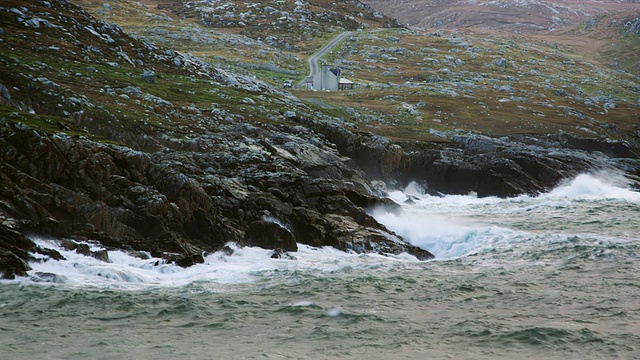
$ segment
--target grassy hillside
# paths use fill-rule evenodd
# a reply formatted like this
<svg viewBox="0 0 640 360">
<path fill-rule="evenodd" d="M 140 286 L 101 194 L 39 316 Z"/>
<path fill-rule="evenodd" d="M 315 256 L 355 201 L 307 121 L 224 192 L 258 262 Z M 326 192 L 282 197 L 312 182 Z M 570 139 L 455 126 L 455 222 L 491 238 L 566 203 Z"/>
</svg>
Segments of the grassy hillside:
<svg viewBox="0 0 640 360">
<path fill-rule="evenodd" d="M 581 52 L 598 60 L 603 64 L 612 68 L 624 70 L 640 76 L 640 8 L 635 10 L 595 16 L 564 32 L 560 36 L 577 39 L 582 38 L 586 40 L 577 46 Z"/>
<path fill-rule="evenodd" d="M 155 129 L 177 131 L 184 133 L 207 126 L 215 127 L 216 122 L 228 122 L 241 118 L 265 123 L 286 122 L 281 114 L 297 101 L 288 94 L 277 92 L 252 77 L 244 77 L 211 68 L 209 64 L 190 55 L 154 45 L 145 40 L 129 37 L 118 25 L 95 21 L 81 8 L 70 3 L 7 0 L 0 10 L 0 28 L 3 48 L 11 50 L 0 53 L 0 74 L 2 114 L 8 121 L 25 121 L 49 131 L 57 130 L 71 134 L 99 137 L 141 148 L 155 148 L 153 140 L 146 142 L 144 134 Z"/>
<path fill-rule="evenodd" d="M 98 19 L 119 24 L 129 33 L 182 52 L 188 52 L 218 66 L 238 72 L 254 74 L 274 84 L 281 84 L 283 80 L 289 78 L 302 79 L 307 72 L 305 58 L 327 42 L 336 34 L 345 30 L 398 26 L 395 21 L 372 10 L 357 0 L 345 0 L 336 2 L 323 0 L 301 1 L 290 0 L 274 2 L 219 1 L 200 2 L 196 1 L 120 0 L 106 2 L 93 0 L 80 0 L 77 2 Z"/>
<path fill-rule="evenodd" d="M 570 132 L 585 136 L 598 136 L 603 133 L 614 137 L 617 131 L 631 132 L 640 122 L 640 85 L 636 76 L 622 72 L 607 70 L 570 49 L 546 42 L 531 42 L 518 38 L 495 40 L 464 33 L 442 36 L 432 33 L 403 30 L 386 30 L 362 33 L 344 43 L 341 51 L 335 51 L 329 61 L 340 64 L 346 75 L 358 84 L 354 91 L 327 93 L 300 91 L 295 94 L 301 97 L 319 97 L 326 103 L 356 109 L 366 109 L 377 116 L 357 115 L 354 110 L 353 121 L 365 129 L 400 139 L 433 140 L 434 132 L 430 129 L 471 130 L 499 136 L 514 133 L 554 133 L 560 131 Z"/>
<path fill-rule="evenodd" d="M 2 70 L 0 80 L 15 98 L 29 99 L 18 105 L 23 112 L 45 113 L 72 120 L 80 128 L 92 128 L 96 134 L 110 138 L 126 140 L 128 130 L 146 126 L 175 127 L 188 131 L 191 121 L 201 121 L 200 113 L 214 114 L 219 121 L 239 117 L 275 124 L 285 122 L 283 100 L 296 102 L 285 93 L 272 94 L 273 90 L 256 91 L 255 77 L 277 85 L 285 78 L 300 78 L 306 74 L 306 56 L 346 27 L 322 27 L 325 32 L 309 32 L 310 42 L 285 37 L 296 44 L 289 51 L 276 44 L 269 45 L 248 28 L 261 29 L 260 35 L 279 36 L 290 32 L 278 22 L 265 23 L 259 15 L 240 32 L 236 25 L 213 29 L 197 15 L 204 11 L 186 3 L 172 3 L 184 7 L 183 11 L 149 0 L 141 3 L 122 0 L 107 3 L 82 0 L 82 4 L 93 14 L 118 24 L 98 22 L 74 25 L 74 11 L 52 9 L 41 2 L 36 11 L 22 16 L 9 10 L 20 7 L 20 1 L 8 1 L 2 11 L 5 45 L 15 51 L 0 54 Z M 616 138 L 619 132 L 632 132 L 640 122 L 640 85 L 637 77 L 624 72 L 608 70 L 572 48 L 542 39 L 531 41 L 504 33 L 501 39 L 470 33 L 439 33 L 368 27 L 342 43 L 325 57 L 325 61 L 343 69 L 343 74 L 356 83 L 355 90 L 331 93 L 297 90 L 292 93 L 317 110 L 344 119 L 363 131 L 369 131 L 395 139 L 439 141 L 441 131 L 460 129 L 498 136 L 516 133 L 547 133 L 568 132 L 583 136 Z M 56 41 L 47 44 L 39 43 L 32 28 L 37 23 L 39 32 L 48 32 Z M 331 5 L 308 2 L 304 8 L 327 12 Z M 238 2 L 227 15 L 235 18 L 247 12 Z M 227 68 L 246 74 L 246 78 L 237 78 L 213 67 Z M 265 13 L 266 2 L 251 7 L 252 14 Z M 339 7 L 333 8 L 347 13 L 327 21 L 334 23 L 352 13 Z M 122 29 L 134 32 L 134 37 L 127 36 Z M 281 6 L 293 6 L 290 1 Z"/>
</svg>

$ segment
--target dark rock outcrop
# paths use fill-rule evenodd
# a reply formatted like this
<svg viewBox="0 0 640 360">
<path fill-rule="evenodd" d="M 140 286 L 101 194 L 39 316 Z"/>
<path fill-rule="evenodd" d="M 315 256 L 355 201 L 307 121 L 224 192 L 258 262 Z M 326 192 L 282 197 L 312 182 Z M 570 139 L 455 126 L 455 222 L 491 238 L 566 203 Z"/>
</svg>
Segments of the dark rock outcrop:
<svg viewBox="0 0 640 360">
<path fill-rule="evenodd" d="M 620 140 L 576 138 L 565 134 L 536 136 L 526 135 L 516 135 L 499 139 L 480 135 L 455 133 L 443 135 L 447 141 L 427 143 L 400 143 L 403 152 L 400 160 L 394 162 L 388 173 L 393 175 L 393 181 L 397 181 L 398 186 L 406 186 L 409 182 L 416 181 L 423 184 L 430 194 L 466 194 L 474 192 L 479 196 L 494 196 L 505 197 L 523 194 L 536 194 L 550 190 L 563 179 L 570 178 L 587 171 L 607 170 L 624 173 L 635 183 L 639 180 L 631 174 L 637 172 L 638 164 L 627 161 L 639 159 L 640 147 L 635 139 Z M 389 181 L 379 172 L 375 171 L 371 175 Z"/>
<path fill-rule="evenodd" d="M 573 177 L 586 171 L 606 170 L 627 172 L 623 165 L 618 163 L 617 158 L 637 158 L 637 148 L 629 147 L 622 142 L 589 140 L 580 141 L 573 138 L 546 136 L 539 137 L 527 136 L 516 136 L 498 139 L 470 134 L 451 136 L 452 143 L 434 144 L 420 148 L 412 143 L 409 155 L 411 161 L 402 178 L 405 183 L 409 181 L 424 181 L 430 192 L 464 194 L 474 192 L 481 196 L 497 196 L 504 197 L 522 194 L 535 194 L 553 189 L 562 179 Z"/>
<path fill-rule="evenodd" d="M 345 251 L 398 253 L 405 250 L 423 259 L 431 258 L 427 252 L 409 245 L 368 215 L 365 209 L 378 205 L 395 206 L 375 195 L 361 170 L 331 147 L 322 144 L 310 145 L 309 138 L 315 133 L 291 133 L 251 126 L 233 127 L 233 132 L 208 133 L 199 140 L 210 150 L 191 149 L 187 142 L 175 136 L 164 150 L 156 152 L 139 152 L 126 147 L 102 144 L 89 139 L 47 134 L 9 121 L 0 123 L 0 166 L 3 183 L 0 212 L 20 231 L 54 237 L 92 240 L 109 249 L 145 251 L 184 267 L 203 262 L 205 253 L 221 250 L 229 242 L 296 252 L 296 241 L 316 246 L 334 246 Z M 91 251 L 86 244 L 71 242 L 67 248 L 108 262 L 108 253 Z M 277 218 L 292 231 L 276 224 L 262 221 L 265 213 Z"/>
<path fill-rule="evenodd" d="M 270 221 L 260 220 L 250 223 L 245 232 L 243 244 L 249 246 L 255 246 L 267 249 L 281 249 L 285 251 L 297 251 L 298 249 L 295 236 L 287 229 L 278 223 Z"/>
<path fill-rule="evenodd" d="M 110 262 L 109 258 L 108 251 L 103 249 L 102 250 L 92 251 L 89 245 L 85 243 L 79 243 L 72 240 L 65 239 L 60 242 L 60 246 L 66 250 L 74 251 L 79 254 L 95 258 L 101 261 L 109 263 Z"/>
<path fill-rule="evenodd" d="M 33 259 L 32 254 L 37 254 L 44 255 L 46 258 L 56 260 L 64 260 L 63 256 L 55 250 L 42 248 L 37 245 L 31 240 L 19 232 L 4 225 L 0 225 L 0 279 L 12 279 L 18 276 L 26 276 L 31 267 L 27 263 Z"/>
<path fill-rule="evenodd" d="M 363 170 L 368 178 L 382 180 L 388 184 L 402 187 L 413 181 L 421 182 L 431 194 L 466 194 L 474 192 L 481 196 L 496 196 L 505 197 L 523 194 L 535 194 L 550 190 L 563 179 L 573 177 L 585 171 L 610 170 L 632 173 L 638 170 L 630 169 L 620 159 L 640 159 L 640 142 L 628 134 L 618 133 L 619 140 L 578 137 L 563 133 L 559 134 L 531 135 L 523 134 L 500 138 L 461 132 L 440 133 L 442 141 L 426 142 L 393 142 L 377 135 L 356 132 L 336 122 L 328 121 L 310 121 L 303 118 L 299 120 L 325 136 L 343 154 L 353 159 L 354 164 Z M 357 202 L 357 196 L 350 199 Z"/>
<path fill-rule="evenodd" d="M 507 196 L 548 190 L 561 180 L 587 170 L 611 167 L 638 175 L 638 139 L 619 136 L 621 140 L 585 139 L 563 135 L 496 138 L 458 132 L 443 134 L 441 143 L 396 143 L 383 137 L 359 131 L 345 120 L 314 111 L 297 99 L 258 80 L 211 67 L 192 56 L 157 47 L 128 36 L 118 26 L 97 21 L 72 2 L 11 1 L 21 14 L 2 8 L 2 28 L 13 36 L 2 36 L 15 55 L 0 64 L 0 271 L 4 277 L 25 276 L 32 252 L 57 260 L 63 257 L 54 250 L 41 248 L 22 234 L 74 239 L 63 247 L 108 262 L 111 249 L 150 254 L 186 267 L 203 262 L 207 253 L 228 249 L 227 242 L 271 248 L 279 259 L 296 250 L 299 243 L 315 246 L 332 246 L 345 251 L 388 254 L 410 253 L 423 260 L 434 258 L 429 252 L 411 245 L 371 217 L 366 210 L 380 205 L 397 212 L 400 206 L 386 199 L 372 180 L 402 186 L 413 180 L 425 183 L 429 192 Z M 55 43 L 62 48 L 48 54 L 58 63 L 72 63 L 76 75 L 45 63 L 48 58 L 31 59 Z M 159 96 L 174 86 L 177 93 L 167 100 Z M 92 242 L 102 245 L 106 250 L 91 251 Z M 92 75 L 101 80 L 98 86 L 88 80 Z M 183 105 L 192 99 L 199 104 Z M 39 36 L 31 36 L 37 27 Z"/>
<path fill-rule="evenodd" d="M 276 249 L 272 252 L 271 257 L 271 258 L 276 259 L 293 260 L 296 260 L 295 256 L 293 256 L 286 251 L 281 249 Z"/>
<path fill-rule="evenodd" d="M 0 225 L 0 278 L 8 279 L 12 279 L 16 276 L 27 276 L 26 272 L 31 269 L 27 262 L 29 256 L 28 253 L 31 249 L 35 248 L 35 244 L 23 235 L 18 232 Z"/>
</svg>

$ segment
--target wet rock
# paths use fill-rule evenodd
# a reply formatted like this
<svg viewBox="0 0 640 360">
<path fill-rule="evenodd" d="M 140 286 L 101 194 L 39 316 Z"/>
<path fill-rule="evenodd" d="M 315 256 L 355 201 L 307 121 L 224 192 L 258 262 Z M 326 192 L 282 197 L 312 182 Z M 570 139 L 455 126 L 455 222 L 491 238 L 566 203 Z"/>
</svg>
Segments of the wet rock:
<svg viewBox="0 0 640 360">
<path fill-rule="evenodd" d="M 323 218 L 321 214 L 315 211 L 301 207 L 293 209 L 292 220 L 292 226 L 295 237 L 302 243 L 317 247 L 328 245 L 327 236 L 327 222 Z"/>
<path fill-rule="evenodd" d="M 7 279 L 12 279 L 18 276 L 27 276 L 27 271 L 31 269 L 27 262 L 29 256 L 28 254 L 30 250 L 36 247 L 34 243 L 23 235 L 16 231 L 0 225 L 0 278 Z"/>
<path fill-rule="evenodd" d="M 57 250 L 54 249 L 44 248 L 38 246 L 34 249 L 32 249 L 32 251 L 38 254 L 46 256 L 45 261 L 48 259 L 59 260 L 65 260 L 66 258 L 60 254 Z"/>
<path fill-rule="evenodd" d="M 82 255 L 87 256 L 91 256 L 91 252 L 90 248 L 88 244 L 78 243 L 75 248 L 75 252 Z"/>
<path fill-rule="evenodd" d="M 274 259 L 297 260 L 295 259 L 297 258 L 293 256 L 286 251 L 278 248 L 273 251 L 270 257 Z"/>
<path fill-rule="evenodd" d="M 272 222 L 261 220 L 250 223 L 245 233 L 243 244 L 247 246 L 255 246 L 267 249 L 281 249 L 287 251 L 297 251 L 297 245 L 295 236 L 290 231 L 279 224 Z"/>
<path fill-rule="evenodd" d="M 204 258 L 203 254 L 185 254 L 187 255 L 180 256 L 174 259 L 175 264 L 181 267 L 189 267 L 198 264 L 204 263 Z"/>
<path fill-rule="evenodd" d="M 110 263 L 111 262 L 109 258 L 108 251 L 106 250 L 100 250 L 98 251 L 92 251 L 90 252 L 90 256 L 96 259 L 106 263 Z"/>
<path fill-rule="evenodd" d="M 73 251 L 74 251 L 78 254 L 86 256 L 91 256 L 91 251 L 89 245 L 88 245 L 84 243 L 79 243 L 72 240 L 69 240 L 65 239 L 60 242 L 60 246 L 66 250 Z"/>
<path fill-rule="evenodd" d="M 31 269 L 27 262 L 18 255 L 13 252 L 9 251 L 5 249 L 0 249 L 0 279 L 13 279 L 17 276 L 27 276 L 27 271 Z"/>
<path fill-rule="evenodd" d="M 222 251 L 226 256 L 230 256 L 234 254 L 234 250 L 230 247 L 228 246 L 224 246 L 222 250 Z"/>
</svg>

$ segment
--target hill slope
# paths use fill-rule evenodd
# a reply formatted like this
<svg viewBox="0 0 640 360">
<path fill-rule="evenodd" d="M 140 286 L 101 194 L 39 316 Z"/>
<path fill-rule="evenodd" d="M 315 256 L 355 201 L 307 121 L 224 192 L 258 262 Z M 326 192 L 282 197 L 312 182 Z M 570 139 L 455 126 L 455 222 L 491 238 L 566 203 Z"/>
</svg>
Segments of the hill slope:
<svg viewBox="0 0 640 360">
<path fill-rule="evenodd" d="M 521 43 L 516 39 L 499 40 L 463 34 L 449 36 L 398 29 L 358 30 L 324 59 L 339 66 L 358 83 L 354 90 L 332 93 L 294 90 L 295 96 L 260 80 L 264 70 L 246 67 L 243 75 L 215 66 L 234 62 L 204 60 L 186 52 L 191 45 L 206 50 L 207 42 L 242 45 L 235 55 L 263 50 L 273 55 L 296 53 L 245 35 L 218 29 L 191 40 L 203 28 L 189 10 L 175 19 L 142 3 L 101 4 L 102 10 L 137 31 L 133 37 L 119 25 L 99 21 L 75 3 L 66 1 L 6 0 L 0 10 L 0 82 L 0 269 L 5 276 L 26 275 L 27 261 L 53 261 L 61 254 L 37 246 L 24 235 L 61 239 L 64 246 L 108 262 L 108 253 L 90 252 L 92 242 L 144 256 L 155 256 L 185 267 L 203 261 L 203 253 L 224 250 L 226 241 L 274 249 L 273 256 L 287 258 L 286 251 L 295 251 L 298 243 L 392 256 L 406 251 L 424 260 L 433 257 L 428 251 L 412 246 L 373 219 L 366 210 L 378 206 L 397 211 L 397 205 L 384 198 L 384 187 L 403 187 L 416 180 L 431 193 L 477 194 L 481 196 L 507 196 L 545 192 L 562 180 L 590 170 L 622 174 L 633 186 L 640 187 L 640 136 L 637 78 L 625 73 L 605 70 L 564 48 L 543 42 Z M 171 23 L 165 35 L 151 32 L 155 23 L 144 24 L 144 18 Z M 283 29 L 274 22 L 274 32 Z"/>
<path fill-rule="evenodd" d="M 97 242 L 108 248 L 140 252 L 185 266 L 203 261 L 203 253 L 222 250 L 226 242 L 282 249 L 273 256 L 284 256 L 282 251 L 296 251 L 298 241 L 319 246 L 329 245 L 348 251 L 395 254 L 406 251 L 426 260 L 431 254 L 408 244 L 376 222 L 363 208 L 384 203 L 375 193 L 362 171 L 337 151 L 335 145 L 319 132 L 328 129 L 353 142 L 360 139 L 339 120 L 312 110 L 295 98 L 258 80 L 213 68 L 197 58 L 130 37 L 118 26 L 97 21 L 83 9 L 67 1 L 5 1 L 0 8 L 0 37 L 4 50 L 0 59 L 0 276 L 24 275 L 34 251 L 48 261 L 61 257 L 54 250 L 39 248 L 22 234 L 64 239 L 67 247 L 108 262 L 108 254 L 90 252 L 86 243 Z"/>
<path fill-rule="evenodd" d="M 379 0 L 366 0 L 363 1 L 382 13 L 398 18 L 401 22 L 412 26 L 426 28 L 445 28 L 456 29 L 472 27 L 526 31 L 545 31 L 563 28 L 574 25 L 591 17 L 604 13 L 633 10 L 638 8 L 639 4 L 636 0 L 609 0 L 601 1 L 589 0 L 585 1 L 567 0 L 522 0 L 518 1 L 498 0 L 455 0 L 451 1 L 435 0 L 405 0 L 401 1 Z"/>
<path fill-rule="evenodd" d="M 609 0 L 601 1 L 543 0 L 510 1 L 496 0 L 458 0 L 450 1 L 416 0 L 395 1 L 381 0 L 367 0 L 365 2 L 384 14 L 398 18 L 401 23 L 417 28 L 459 30 L 466 29 L 492 37 L 507 38 L 515 34 L 524 38 L 553 42 L 572 47 L 580 52 L 585 56 L 616 68 L 622 68 L 639 76 L 640 52 L 635 24 L 640 16 L 640 2 L 633 0 Z"/>
</svg>

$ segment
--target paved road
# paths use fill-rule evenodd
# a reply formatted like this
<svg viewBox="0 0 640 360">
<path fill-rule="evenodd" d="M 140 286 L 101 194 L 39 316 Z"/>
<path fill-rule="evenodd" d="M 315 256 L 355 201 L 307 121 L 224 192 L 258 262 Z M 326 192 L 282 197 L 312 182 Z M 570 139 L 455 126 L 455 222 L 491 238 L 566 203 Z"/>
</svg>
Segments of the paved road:
<svg viewBox="0 0 640 360">
<path fill-rule="evenodd" d="M 355 32 L 351 31 L 347 31 L 342 33 L 337 36 L 318 51 L 309 57 L 308 61 L 310 70 L 308 76 L 311 77 L 315 75 L 315 74 L 321 70 L 318 64 L 318 60 L 339 43 L 346 38 L 353 35 Z M 300 83 L 303 84 L 305 80 Z"/>
</svg>

